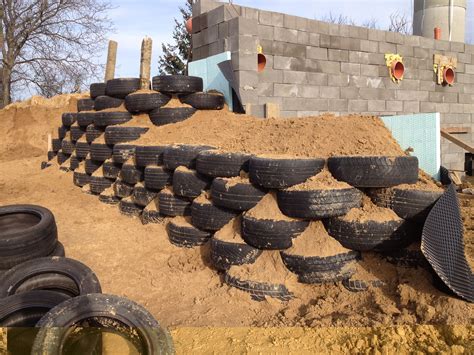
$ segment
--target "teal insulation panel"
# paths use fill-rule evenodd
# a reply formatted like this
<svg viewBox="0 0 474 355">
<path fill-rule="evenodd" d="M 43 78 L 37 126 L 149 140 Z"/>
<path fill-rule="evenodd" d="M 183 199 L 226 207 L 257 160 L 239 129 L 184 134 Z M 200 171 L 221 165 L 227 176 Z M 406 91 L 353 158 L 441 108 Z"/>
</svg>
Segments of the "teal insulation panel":
<svg viewBox="0 0 474 355">
<path fill-rule="evenodd" d="M 411 155 L 418 157 L 420 166 L 424 171 L 436 179 L 439 179 L 439 174 L 441 162 L 441 147 L 440 124 L 440 113 L 425 113 L 421 114 L 402 115 L 381 117 L 387 127 L 403 149 L 413 148 L 414 152 Z"/>
<path fill-rule="evenodd" d="M 197 76 L 203 78 L 204 91 L 212 90 L 216 90 L 224 94 L 226 102 L 230 110 L 233 111 L 232 102 L 232 92 L 230 84 L 221 71 L 218 66 L 219 63 L 230 60 L 231 56 L 231 52 L 225 52 L 207 58 L 191 62 L 188 67 L 188 74 L 191 76 Z"/>
</svg>

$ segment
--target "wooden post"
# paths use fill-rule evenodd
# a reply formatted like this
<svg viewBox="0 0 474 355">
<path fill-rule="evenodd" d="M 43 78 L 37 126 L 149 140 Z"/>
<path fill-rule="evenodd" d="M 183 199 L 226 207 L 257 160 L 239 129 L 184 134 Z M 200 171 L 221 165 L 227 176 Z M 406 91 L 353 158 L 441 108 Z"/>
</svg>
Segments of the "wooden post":
<svg viewBox="0 0 474 355">
<path fill-rule="evenodd" d="M 145 37 L 142 42 L 141 51 L 140 74 L 140 89 L 150 89 L 151 69 L 152 44 L 152 38 Z"/>
<path fill-rule="evenodd" d="M 106 82 L 109 80 L 114 79 L 115 75 L 116 60 L 118 43 L 115 41 L 110 40 L 112 41 L 109 41 L 108 52 L 106 67 L 105 76 L 104 81 Z"/>
</svg>

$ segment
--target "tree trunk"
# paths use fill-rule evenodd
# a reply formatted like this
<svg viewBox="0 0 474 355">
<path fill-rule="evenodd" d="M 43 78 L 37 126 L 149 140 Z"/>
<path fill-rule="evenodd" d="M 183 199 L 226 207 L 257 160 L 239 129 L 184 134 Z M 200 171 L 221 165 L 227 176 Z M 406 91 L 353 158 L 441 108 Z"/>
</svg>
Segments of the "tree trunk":
<svg viewBox="0 0 474 355">
<path fill-rule="evenodd" d="M 11 92 L 10 94 L 11 88 L 11 78 L 12 72 L 8 65 L 5 65 L 5 62 L 2 68 L 2 90 L 3 94 L 2 99 L 3 97 L 3 105 L 5 106 L 11 103 Z"/>
</svg>

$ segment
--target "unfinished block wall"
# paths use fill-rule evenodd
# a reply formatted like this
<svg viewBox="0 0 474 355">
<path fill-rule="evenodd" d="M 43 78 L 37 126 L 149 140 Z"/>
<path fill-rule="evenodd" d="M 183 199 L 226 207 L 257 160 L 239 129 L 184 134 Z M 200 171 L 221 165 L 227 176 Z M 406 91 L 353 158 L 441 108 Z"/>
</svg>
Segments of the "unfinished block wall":
<svg viewBox="0 0 474 355">
<path fill-rule="evenodd" d="M 294 16 L 205 0 L 200 0 L 193 8 L 193 60 L 199 60 L 226 51 L 231 51 L 236 84 L 243 106 L 251 109 L 253 115 L 264 117 L 265 103 L 276 103 L 280 105 L 281 115 L 287 117 L 315 115 L 326 112 L 339 114 L 354 113 L 385 115 L 440 112 L 442 127 L 459 127 L 464 132 L 456 136 L 474 146 L 474 46 L 462 43 L 437 40 L 416 36 L 405 36 L 397 33 L 352 26 L 331 24 Z M 434 53 L 456 57 L 458 61 L 455 86 L 437 86 L 433 65 Z M 442 164 L 448 168 L 463 170 L 465 151 L 442 138 Z M 385 60 L 385 53 L 396 53 L 402 56 L 406 68 L 404 79 L 400 84 L 392 82 Z M 261 47 L 268 63 L 261 73 L 257 69 L 257 46 Z"/>
</svg>

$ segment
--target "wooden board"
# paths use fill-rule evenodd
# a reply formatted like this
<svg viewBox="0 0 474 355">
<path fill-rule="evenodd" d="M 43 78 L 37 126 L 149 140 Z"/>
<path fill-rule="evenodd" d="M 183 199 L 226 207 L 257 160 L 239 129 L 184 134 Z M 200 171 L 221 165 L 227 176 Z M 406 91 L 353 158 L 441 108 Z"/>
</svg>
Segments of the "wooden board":
<svg viewBox="0 0 474 355">
<path fill-rule="evenodd" d="M 473 147 L 461 140 L 451 134 L 444 129 L 441 129 L 441 136 L 455 144 L 467 151 L 474 154 L 474 147 Z"/>
</svg>

